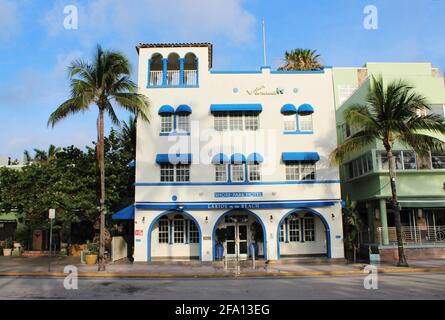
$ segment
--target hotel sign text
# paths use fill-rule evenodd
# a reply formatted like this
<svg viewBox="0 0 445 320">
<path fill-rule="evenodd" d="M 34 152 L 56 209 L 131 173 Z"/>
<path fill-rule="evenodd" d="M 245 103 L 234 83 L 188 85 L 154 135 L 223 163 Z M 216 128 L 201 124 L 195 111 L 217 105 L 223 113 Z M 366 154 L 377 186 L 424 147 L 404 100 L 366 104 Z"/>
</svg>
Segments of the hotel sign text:
<svg viewBox="0 0 445 320">
<path fill-rule="evenodd" d="M 264 86 L 257 87 L 253 89 L 249 90 L 246 90 L 246 91 L 248 95 L 260 96 L 264 96 L 283 95 L 284 93 L 284 88 L 278 88 L 271 90 L 267 90 L 265 86 L 263 85 Z"/>
</svg>

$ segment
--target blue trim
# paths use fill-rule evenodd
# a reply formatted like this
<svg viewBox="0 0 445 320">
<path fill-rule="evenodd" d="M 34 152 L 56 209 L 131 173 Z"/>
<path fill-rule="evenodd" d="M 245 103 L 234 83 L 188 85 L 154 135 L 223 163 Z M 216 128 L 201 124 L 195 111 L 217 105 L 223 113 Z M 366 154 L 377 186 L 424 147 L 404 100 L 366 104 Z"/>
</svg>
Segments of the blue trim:
<svg viewBox="0 0 445 320">
<path fill-rule="evenodd" d="M 259 74 L 263 73 L 259 70 L 248 70 L 234 71 L 230 71 L 214 70 L 210 70 L 210 73 L 213 74 Z"/>
<path fill-rule="evenodd" d="M 163 63 L 163 82 L 162 80 L 163 86 L 167 86 L 167 74 L 168 60 L 167 58 L 164 58 L 162 59 Z"/>
<path fill-rule="evenodd" d="M 248 165 L 246 162 L 244 165 L 244 181 L 249 181 Z"/>
<path fill-rule="evenodd" d="M 158 135 L 160 136 L 189 136 L 192 134 L 189 132 L 163 132 Z"/>
<path fill-rule="evenodd" d="M 314 108 L 309 104 L 302 104 L 298 109 L 298 114 L 308 115 L 314 113 Z"/>
<path fill-rule="evenodd" d="M 332 258 L 331 248 L 330 229 L 329 224 L 323 215 L 317 211 L 311 208 L 307 207 L 305 208 L 297 208 L 290 211 L 283 216 L 278 225 L 277 234 L 278 240 L 279 238 L 280 226 L 287 217 L 294 213 L 303 211 L 307 211 L 318 217 L 322 222 L 325 228 L 326 237 L 327 249 L 327 254 L 328 258 Z M 281 242 L 277 241 L 277 258 L 280 259 L 280 243 Z"/>
<path fill-rule="evenodd" d="M 151 65 L 152 59 L 149 59 L 148 61 L 148 65 L 147 69 L 148 73 L 147 78 L 147 87 L 151 86 L 150 85 L 151 75 Z"/>
<path fill-rule="evenodd" d="M 242 211 L 244 211 L 249 215 L 251 215 L 255 217 L 257 221 L 261 224 L 263 232 L 263 247 L 264 259 L 267 260 L 267 235 L 265 226 L 260 216 L 259 216 L 255 213 L 249 210 L 245 209 Z M 215 262 L 216 258 L 216 230 L 218 227 L 223 218 L 227 215 L 233 212 L 233 208 L 232 210 L 227 211 L 220 216 L 214 225 L 212 233 L 212 245 L 213 259 Z"/>
<path fill-rule="evenodd" d="M 181 114 L 188 115 L 192 113 L 192 108 L 189 106 L 185 104 L 180 104 L 176 109 L 175 113 L 177 114 Z"/>
<path fill-rule="evenodd" d="M 320 157 L 318 153 L 316 152 L 283 152 L 282 154 L 282 158 L 283 162 L 292 161 L 319 161 Z"/>
<path fill-rule="evenodd" d="M 199 88 L 199 85 L 159 85 L 155 86 L 148 86 L 147 88 L 159 89 L 163 89 L 180 88 Z"/>
<path fill-rule="evenodd" d="M 246 158 L 243 154 L 237 153 L 236 153 L 232 155 L 230 159 L 231 164 L 242 164 L 246 163 Z"/>
<path fill-rule="evenodd" d="M 177 210 L 179 206 L 180 206 L 187 210 L 213 210 L 236 209 L 254 209 L 289 208 L 312 207 L 328 207 L 333 206 L 339 201 L 325 201 L 305 201 L 297 202 L 299 201 L 289 202 L 258 201 L 242 202 L 212 202 L 190 203 L 185 202 L 177 203 L 170 202 L 168 203 L 139 203 L 135 205 L 137 209 L 160 210 Z"/>
<path fill-rule="evenodd" d="M 258 153 L 251 153 L 247 158 L 247 162 L 250 163 L 260 163 L 264 162 L 264 159 L 262 155 Z"/>
<path fill-rule="evenodd" d="M 285 243 L 289 243 L 288 230 L 288 220 L 286 219 L 284 220 L 285 226 Z"/>
<path fill-rule="evenodd" d="M 287 71 L 283 70 L 275 70 L 270 72 L 272 73 L 270 74 L 323 74 L 325 73 L 324 70 L 291 70 Z"/>
<path fill-rule="evenodd" d="M 129 168 L 135 168 L 136 166 L 136 162 L 137 161 L 133 160 L 127 165 Z"/>
<path fill-rule="evenodd" d="M 153 228 L 156 222 L 163 216 L 170 213 L 174 213 L 176 212 L 185 216 L 189 219 L 194 221 L 198 229 L 199 233 L 199 260 L 202 261 L 202 233 L 201 228 L 196 219 L 190 214 L 188 212 L 176 210 L 167 210 L 158 215 L 151 223 L 148 230 L 147 235 L 147 262 L 151 262 L 151 236 Z M 170 228 L 170 233 L 172 229 L 173 228 Z"/>
<path fill-rule="evenodd" d="M 262 105 L 260 104 L 211 104 L 210 109 L 211 113 L 224 112 L 238 112 L 242 111 L 261 112 L 262 110 Z"/>
<path fill-rule="evenodd" d="M 225 164 L 229 163 L 229 159 L 225 154 L 221 153 L 217 154 L 212 158 L 212 164 Z"/>
<path fill-rule="evenodd" d="M 197 77 L 196 82 L 196 86 L 194 87 L 199 87 L 199 59 L 200 58 L 196 57 L 196 72 L 197 70 L 196 77 Z"/>
<path fill-rule="evenodd" d="M 262 66 L 260 69 L 262 70 L 263 69 L 271 69 L 271 66 Z"/>
<path fill-rule="evenodd" d="M 287 115 L 296 114 L 297 112 L 297 108 L 292 104 L 286 104 L 284 105 L 283 105 L 280 111 L 283 114 Z"/>
<path fill-rule="evenodd" d="M 180 86 L 183 86 L 184 84 L 184 64 L 185 60 L 184 58 L 180 58 L 179 60 L 180 68 Z"/>
<path fill-rule="evenodd" d="M 339 184 L 341 180 L 304 180 L 302 181 L 280 181 L 262 182 L 264 181 L 258 182 L 230 182 L 226 183 L 220 182 L 173 182 L 163 183 L 165 182 L 146 183 L 142 182 L 134 183 L 135 186 L 203 186 L 226 185 L 281 185 L 304 184 Z"/>
<path fill-rule="evenodd" d="M 315 133 L 312 131 L 284 131 L 283 134 L 286 135 L 310 135 Z"/>
<path fill-rule="evenodd" d="M 192 154 L 157 154 L 156 159 L 156 163 L 161 164 L 161 163 L 182 164 L 190 164 L 192 161 Z"/>
<path fill-rule="evenodd" d="M 169 105 L 163 105 L 163 107 L 162 105 L 158 111 L 158 114 L 161 115 L 170 115 L 175 113 L 175 111 L 173 107 Z"/>
</svg>

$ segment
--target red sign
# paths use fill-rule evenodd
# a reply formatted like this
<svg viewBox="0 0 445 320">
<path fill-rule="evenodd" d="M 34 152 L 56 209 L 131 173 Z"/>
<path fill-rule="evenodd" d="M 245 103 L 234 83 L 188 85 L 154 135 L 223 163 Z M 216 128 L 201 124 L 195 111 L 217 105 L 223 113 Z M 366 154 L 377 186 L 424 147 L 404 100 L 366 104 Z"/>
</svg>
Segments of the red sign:
<svg viewBox="0 0 445 320">
<path fill-rule="evenodd" d="M 143 230 L 135 230 L 135 236 L 143 236 Z"/>
</svg>

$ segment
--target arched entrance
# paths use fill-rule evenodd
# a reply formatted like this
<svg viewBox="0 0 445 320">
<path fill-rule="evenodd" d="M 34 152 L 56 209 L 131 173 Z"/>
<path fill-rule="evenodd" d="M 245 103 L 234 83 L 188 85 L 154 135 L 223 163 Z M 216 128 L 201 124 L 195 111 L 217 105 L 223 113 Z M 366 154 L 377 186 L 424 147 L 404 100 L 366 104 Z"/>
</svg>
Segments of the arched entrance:
<svg viewBox="0 0 445 320">
<path fill-rule="evenodd" d="M 298 208 L 286 213 L 278 225 L 277 234 L 277 253 L 278 258 L 286 256 L 290 257 L 301 256 L 325 256 L 331 259 L 331 251 L 330 230 L 329 225 L 324 216 L 320 213 L 310 208 Z"/>
<path fill-rule="evenodd" d="M 147 234 L 147 261 L 151 261 L 154 259 L 198 259 L 201 261 L 202 243 L 202 234 L 200 226 L 194 217 L 185 211 L 173 210 L 169 210 L 158 215 L 152 222 L 149 227 Z"/>
<path fill-rule="evenodd" d="M 232 209 L 221 215 L 216 222 L 213 228 L 212 236 L 213 242 L 213 260 L 216 260 L 217 254 L 216 249 L 218 241 L 224 245 L 224 253 L 228 258 L 243 259 L 248 258 L 249 252 L 249 244 L 256 243 L 259 249 L 258 256 L 267 260 L 267 233 L 263 221 L 258 215 L 251 211 L 244 209 Z"/>
</svg>

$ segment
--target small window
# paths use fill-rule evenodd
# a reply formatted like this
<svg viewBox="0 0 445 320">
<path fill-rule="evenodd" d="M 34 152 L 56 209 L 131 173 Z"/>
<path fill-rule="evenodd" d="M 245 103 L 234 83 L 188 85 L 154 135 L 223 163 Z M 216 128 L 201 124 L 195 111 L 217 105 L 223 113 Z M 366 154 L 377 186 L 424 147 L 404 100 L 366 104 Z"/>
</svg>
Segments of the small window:
<svg viewBox="0 0 445 320">
<path fill-rule="evenodd" d="M 245 180 L 244 171 L 244 164 L 233 164 L 231 165 L 232 171 L 232 181 L 235 182 L 242 182 Z"/>
<path fill-rule="evenodd" d="M 294 114 L 290 115 L 283 115 L 284 123 L 284 131 L 287 132 L 295 132 L 296 130 L 296 115 Z"/>
<path fill-rule="evenodd" d="M 339 103 L 342 104 L 357 90 L 357 86 L 355 85 L 338 85 L 338 89 Z"/>
<path fill-rule="evenodd" d="M 249 176 L 249 181 L 261 181 L 261 165 L 259 164 L 248 164 Z"/>
<path fill-rule="evenodd" d="M 287 162 L 286 165 L 286 180 L 290 181 L 311 180 L 315 180 L 316 178 L 316 163 L 314 162 Z"/>
<path fill-rule="evenodd" d="M 299 242 L 300 240 L 300 220 L 297 218 L 292 218 L 288 220 L 289 234 L 289 241 L 292 242 Z"/>
<path fill-rule="evenodd" d="M 304 238 L 305 242 L 311 242 L 315 241 L 315 221 L 313 217 L 305 217 L 304 220 Z"/>
<path fill-rule="evenodd" d="M 243 117 L 242 113 L 232 113 L 231 115 L 230 113 L 229 120 L 230 130 L 235 131 L 242 131 L 243 129 Z"/>
<path fill-rule="evenodd" d="M 246 114 L 245 115 L 245 130 L 248 131 L 255 131 L 259 130 L 259 116 L 258 114 L 248 113 Z"/>
<path fill-rule="evenodd" d="M 173 115 L 161 115 L 161 133 L 165 133 L 172 132 L 173 130 Z"/>
<path fill-rule="evenodd" d="M 175 169 L 173 164 L 166 163 L 162 163 L 164 164 L 161 164 L 160 175 L 160 181 L 163 182 L 173 182 L 175 179 Z"/>
<path fill-rule="evenodd" d="M 444 120 L 444 105 L 438 104 L 433 104 L 435 105 L 430 105 L 430 110 L 427 110 L 426 114 L 432 114 L 439 115 L 443 122 Z"/>
<path fill-rule="evenodd" d="M 194 221 L 190 220 L 189 221 L 189 243 L 199 243 L 199 232 L 197 226 Z"/>
<path fill-rule="evenodd" d="M 227 115 L 221 114 L 215 114 L 214 117 L 214 126 L 216 131 L 224 131 L 228 130 L 228 119 Z"/>
<path fill-rule="evenodd" d="M 173 222 L 173 237 L 174 243 L 184 243 L 185 241 L 185 220 L 183 219 L 175 219 Z"/>
<path fill-rule="evenodd" d="M 227 165 L 223 164 L 219 164 L 215 165 L 215 181 L 218 182 L 226 182 L 227 180 Z"/>
<path fill-rule="evenodd" d="M 190 132 L 190 116 L 188 115 L 177 115 L 177 130 L 181 132 Z"/>
<path fill-rule="evenodd" d="M 189 182 L 190 180 L 190 165 L 188 164 L 180 164 L 176 165 L 176 181 L 179 182 Z"/>
<path fill-rule="evenodd" d="M 403 156 L 403 166 L 404 170 L 416 170 L 417 168 L 416 160 L 416 156 L 414 151 L 404 151 L 402 152 Z"/>
<path fill-rule="evenodd" d="M 432 154 L 432 165 L 433 169 L 445 169 L 445 154 L 439 154 L 435 153 L 437 154 Z"/>
<path fill-rule="evenodd" d="M 286 241 L 285 240 L 285 223 L 287 222 L 283 222 L 280 226 L 280 237 L 279 241 L 282 242 Z"/>
<path fill-rule="evenodd" d="M 299 130 L 303 132 L 312 132 L 313 130 L 313 125 L 312 114 L 308 114 L 310 115 L 298 115 L 299 126 Z"/>
<path fill-rule="evenodd" d="M 158 239 L 159 243 L 169 243 L 169 220 L 165 219 L 160 219 L 158 222 Z"/>
</svg>

